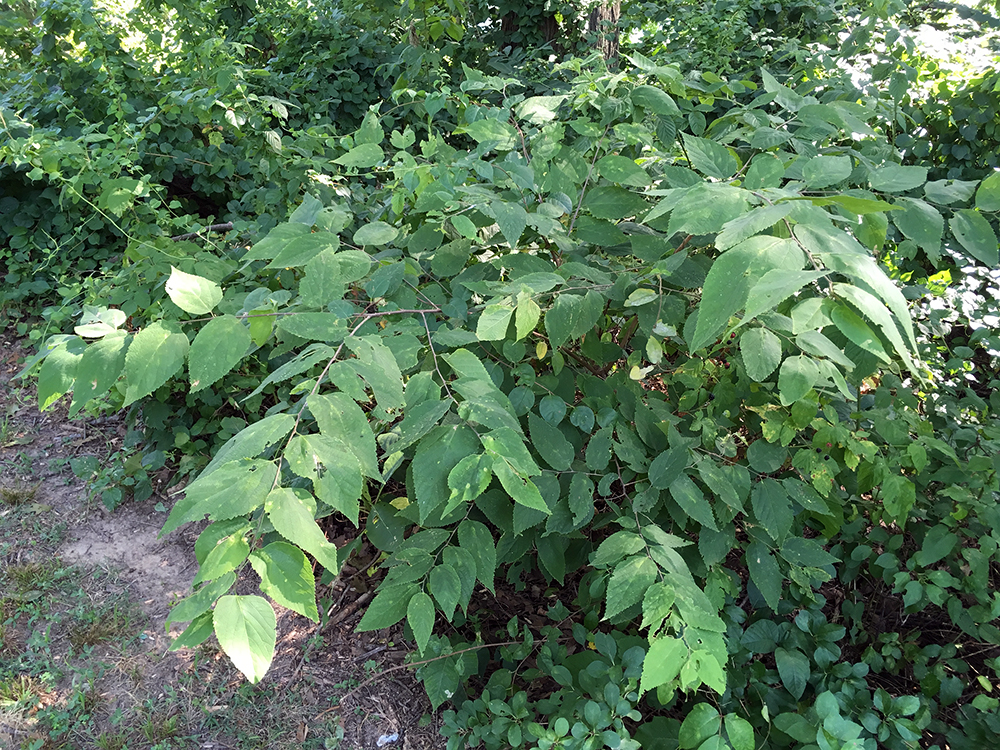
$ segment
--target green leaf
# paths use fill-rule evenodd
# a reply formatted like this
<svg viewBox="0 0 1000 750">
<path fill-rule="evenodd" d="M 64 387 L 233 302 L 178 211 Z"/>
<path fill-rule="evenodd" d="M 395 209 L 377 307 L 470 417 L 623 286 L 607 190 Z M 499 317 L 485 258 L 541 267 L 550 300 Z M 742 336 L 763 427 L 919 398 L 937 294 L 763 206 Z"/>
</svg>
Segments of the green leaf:
<svg viewBox="0 0 1000 750">
<path fill-rule="evenodd" d="M 753 157 L 744 179 L 744 188 L 751 190 L 759 190 L 765 188 L 775 188 L 779 186 L 784 175 L 784 167 L 780 159 L 770 153 L 761 153 Z"/>
<path fill-rule="evenodd" d="M 746 455 L 749 465 L 754 471 L 765 474 L 777 472 L 784 464 L 788 457 L 788 450 L 779 444 L 772 444 L 763 439 L 758 439 L 749 446 Z"/>
<path fill-rule="evenodd" d="M 881 487 L 881 496 L 882 502 L 889 519 L 902 526 L 915 503 L 915 486 L 911 480 L 899 475 L 892 475 L 884 481 Z"/>
<path fill-rule="evenodd" d="M 508 242 L 511 248 L 515 248 L 527 224 L 527 214 L 524 208 L 519 204 L 502 202 L 498 201 L 490 204 L 488 208 L 496 222 L 503 236 Z"/>
<path fill-rule="evenodd" d="M 730 222 L 746 212 L 747 204 L 747 192 L 725 185 L 707 183 L 700 183 L 685 190 L 682 196 L 672 210 L 667 230 L 668 237 L 677 234 L 703 235 L 719 232 Z M 655 212 L 651 212 L 646 221 L 652 221 Z"/>
<path fill-rule="evenodd" d="M 451 510 L 460 505 L 470 503 L 482 494 L 488 487 L 492 479 L 492 471 L 493 459 L 485 454 L 467 455 L 449 472 L 447 482 L 451 492 L 442 516 L 446 516 Z"/>
<path fill-rule="evenodd" d="M 755 236 L 728 250 L 715 260 L 705 280 L 697 313 L 697 321 L 694 335 L 689 342 L 689 350 L 693 352 L 703 348 L 719 335 L 727 325 L 730 317 L 744 306 L 748 295 L 758 278 L 773 268 L 786 268 L 797 271 L 801 266 L 802 252 L 790 241 L 768 236 Z"/>
<path fill-rule="evenodd" d="M 365 475 L 374 479 L 381 479 L 377 461 L 375 437 L 365 413 L 350 397 L 342 393 L 331 392 L 323 394 L 314 394 L 309 396 L 307 401 L 309 410 L 315 418 L 321 432 L 325 435 L 338 439 L 344 443 L 357 458 Z"/>
<path fill-rule="evenodd" d="M 750 722 L 735 714 L 727 714 L 724 719 L 725 727 L 732 750 L 754 750 L 756 745 L 753 728 Z"/>
<path fill-rule="evenodd" d="M 983 180 L 976 193 L 976 208 L 981 211 L 994 212 L 1000 211 L 1000 172 L 995 171 Z"/>
<path fill-rule="evenodd" d="M 715 240 L 716 247 L 720 250 L 726 250 L 763 231 L 773 226 L 790 214 L 794 206 L 788 202 L 756 208 L 727 222 L 717 236 Z"/>
<path fill-rule="evenodd" d="M 72 371 L 73 376 L 72 386 L 73 394 L 69 412 L 70 417 L 75 416 L 88 401 L 103 394 L 111 388 L 122 374 L 125 362 L 127 348 L 132 338 L 121 332 L 115 332 L 87 346 L 72 370 L 73 353 L 69 352 L 66 375 Z M 54 393 L 64 387 L 69 387 L 69 382 L 62 384 L 62 373 L 57 373 L 56 385 L 48 385 L 43 388 L 41 377 L 37 386 L 38 393 L 43 397 L 39 400 L 40 408 L 44 409 L 43 400 L 48 401 Z M 47 384 L 54 381 L 47 379 Z"/>
<path fill-rule="evenodd" d="M 577 339 L 587 333 L 596 325 L 604 310 L 604 297 L 596 291 L 589 291 L 586 295 L 560 294 L 551 308 L 546 312 L 544 322 L 550 345 L 554 348 L 559 348 L 568 341 Z"/>
<path fill-rule="evenodd" d="M 175 503 L 161 531 L 160 536 L 168 534 L 183 524 L 202 519 L 206 514 L 212 520 L 223 520 L 247 514 L 263 505 L 277 473 L 277 467 L 273 462 L 257 460 L 242 460 L 226 462 L 210 474 L 201 476 L 185 488 L 183 497 Z"/>
<path fill-rule="evenodd" d="M 254 245 L 251 249 L 241 260 L 248 266 L 251 261 L 274 258 L 290 243 L 300 238 L 312 236 L 311 228 L 301 223 L 284 223 L 276 226 L 261 240 Z"/>
<path fill-rule="evenodd" d="M 750 289 L 742 322 L 746 323 L 765 312 L 769 311 L 810 283 L 829 274 L 829 271 L 794 271 L 783 269 L 776 269 L 766 272 L 755 285 Z"/>
<path fill-rule="evenodd" d="M 382 221 L 376 221 L 363 226 L 356 231 L 353 238 L 353 244 L 364 246 L 379 245 L 385 245 L 395 240 L 399 233 L 398 229 Z"/>
<path fill-rule="evenodd" d="M 316 496 L 326 504 L 339 511 L 357 527 L 359 516 L 359 500 L 363 491 L 363 477 L 360 462 L 344 441 L 327 435 L 295 435 L 289 442 L 284 454 L 290 470 L 300 477 L 311 480 Z"/>
<path fill-rule="evenodd" d="M 641 629 L 650 628 L 650 637 L 654 636 L 658 632 L 665 621 L 671 615 L 675 599 L 675 590 L 670 584 L 663 582 L 654 582 L 646 592 L 643 598 L 643 616 Z"/>
<path fill-rule="evenodd" d="M 717 526 L 711 505 L 691 478 L 684 473 L 670 485 L 669 490 L 672 497 L 687 515 L 701 524 L 715 531 L 719 530 Z"/>
<path fill-rule="evenodd" d="M 573 515 L 573 526 L 579 526 L 593 517 L 594 509 L 594 493 L 595 489 L 593 481 L 583 473 L 574 473 L 571 478 L 568 502 L 570 511 Z"/>
<path fill-rule="evenodd" d="M 687 660 L 690 652 L 682 639 L 665 636 L 651 640 L 649 649 L 644 659 L 640 687 L 640 695 L 661 685 L 672 683 L 677 677 L 681 668 Z"/>
<path fill-rule="evenodd" d="M 466 519 L 458 525 L 458 537 L 461 548 L 468 552 L 475 559 L 477 570 L 477 577 L 490 592 L 494 592 L 494 578 L 496 567 L 496 549 L 493 538 L 487 527 L 477 521 Z"/>
<path fill-rule="evenodd" d="M 710 704 L 702 702 L 696 704 L 690 709 L 681 725 L 678 737 L 679 746 L 680 750 L 693 750 L 700 747 L 707 740 L 713 736 L 719 735 L 722 725 L 722 718 L 717 709 Z"/>
<path fill-rule="evenodd" d="M 747 373 L 754 381 L 759 382 L 766 380 L 777 367 L 781 360 L 781 343 L 779 338 L 766 328 L 751 328 L 743 333 L 740 338 L 739 347 Z"/>
<path fill-rule="evenodd" d="M 300 549 L 285 542 L 278 541 L 267 545 L 250 555 L 250 563 L 261 580 L 261 591 L 279 604 L 300 614 L 315 622 L 319 622 L 319 618 L 315 593 L 315 582 L 311 565 Z"/>
<path fill-rule="evenodd" d="M 466 612 L 474 592 L 477 570 L 476 559 L 464 548 L 450 545 L 445 547 L 442 553 L 443 562 L 450 567 L 457 573 L 460 585 L 459 603 Z"/>
<path fill-rule="evenodd" d="M 940 249 L 944 225 L 944 221 L 939 211 L 929 204 L 921 200 L 908 198 L 899 198 L 896 203 L 905 210 L 893 212 L 893 221 L 903 235 L 914 242 L 925 251 L 930 259 L 936 263 L 940 256 Z"/>
<path fill-rule="evenodd" d="M 962 210 L 956 212 L 950 221 L 950 227 L 952 232 L 965 249 L 974 257 L 986 266 L 995 267 L 998 263 L 998 242 L 997 237 L 990 223 L 981 213 L 971 210 Z"/>
<path fill-rule="evenodd" d="M 324 568 L 336 575 L 340 569 L 336 546 L 329 542 L 315 520 L 316 510 L 315 500 L 303 489 L 276 488 L 267 495 L 265 507 L 269 519 L 277 532 L 283 537 L 314 557 Z"/>
<path fill-rule="evenodd" d="M 507 304 L 492 304 L 486 306 L 479 318 L 477 326 L 476 334 L 480 341 L 493 341 L 505 339 L 511 317 L 514 312 L 514 308 Z"/>
<path fill-rule="evenodd" d="M 619 564 L 615 569 L 608 583 L 604 620 L 609 619 L 642 601 L 647 589 L 656 581 L 658 574 L 658 569 L 655 563 L 648 557 L 644 555 L 636 555 Z"/>
<path fill-rule="evenodd" d="M 517 132 L 514 127 L 509 124 L 489 117 L 465 125 L 465 131 L 478 143 L 486 143 L 490 146 L 500 151 L 509 151 L 514 147 L 517 137 Z"/>
<path fill-rule="evenodd" d="M 337 164 L 350 168 L 354 168 L 363 169 L 373 167 L 381 163 L 384 159 L 384 153 L 379 145 L 372 143 L 363 143 L 353 148 L 333 161 Z"/>
<path fill-rule="evenodd" d="M 501 458 L 511 464 L 514 470 L 525 476 L 534 476 L 540 474 L 541 472 L 525 445 L 521 437 L 510 428 L 498 428 L 479 438 L 487 452 L 495 459 Z"/>
<path fill-rule="evenodd" d="M 911 370 L 915 369 L 908 349 L 889 310 L 873 295 L 863 289 L 847 284 L 837 283 L 832 286 L 834 294 L 846 299 L 856 306 L 860 311 L 876 324 L 885 336 L 893 345 L 899 355 Z"/>
<path fill-rule="evenodd" d="M 794 518 L 790 499 L 781 484 L 772 478 L 765 478 L 754 486 L 751 495 L 751 502 L 757 521 L 767 534 L 777 543 L 781 543 L 788 535 L 791 529 Z"/>
<path fill-rule="evenodd" d="M 819 370 L 815 362 L 812 358 L 800 355 L 785 358 L 779 371 L 778 386 L 781 403 L 786 406 L 798 401 L 811 391 L 820 378 Z"/>
<path fill-rule="evenodd" d="M 434 603 L 428 595 L 422 591 L 417 591 L 406 606 L 406 620 L 413 632 L 413 636 L 417 643 L 417 651 L 423 652 L 431 638 L 431 633 L 434 629 Z"/>
<path fill-rule="evenodd" d="M 924 187 L 924 194 L 930 202 L 947 205 L 958 202 L 964 203 L 970 200 L 976 192 L 979 181 L 945 180 L 927 182 Z"/>
<path fill-rule="evenodd" d="M 635 217 L 642 213 L 649 207 L 647 203 L 640 195 L 617 186 L 598 186 L 588 191 L 583 205 L 591 215 L 597 218 L 616 221 L 627 218 Z"/>
<path fill-rule="evenodd" d="M 825 357 L 847 369 L 855 368 L 855 363 L 843 354 L 842 350 L 823 334 L 815 330 L 803 332 L 796 337 L 795 342 L 803 351 L 814 356 Z"/>
<path fill-rule="evenodd" d="M 792 565 L 803 567 L 809 567 L 820 568 L 831 565 L 839 561 L 837 557 L 827 552 L 817 541 L 798 536 L 791 536 L 784 541 L 779 552 L 782 558 Z"/>
<path fill-rule="evenodd" d="M 869 181 L 873 189 L 881 192 L 898 193 L 904 192 L 918 188 L 926 182 L 928 169 L 920 166 L 905 166 L 889 163 L 872 170 L 869 175 Z"/>
<path fill-rule="evenodd" d="M 432 430 L 449 410 L 452 405 L 452 401 L 435 400 L 421 401 L 411 408 L 407 409 L 403 421 L 399 424 L 400 434 L 399 440 L 391 446 L 393 451 L 403 451 Z"/>
<path fill-rule="evenodd" d="M 648 174 L 631 159 L 623 156 L 613 155 L 608 155 L 597 161 L 595 165 L 600 176 L 612 182 L 641 188 L 648 187 L 651 183 Z"/>
<path fill-rule="evenodd" d="M 256 596 L 240 596 L 228 595 L 219 599 L 214 611 L 214 629 L 220 645 L 236 667 L 245 675 L 251 684 L 255 684 L 263 678 L 271 663 L 276 642 L 276 619 L 272 606 L 263 598 Z"/>
<path fill-rule="evenodd" d="M 653 487 L 660 489 L 667 489 L 681 476 L 689 461 L 689 452 L 687 447 L 679 446 L 662 452 L 653 459 L 649 466 L 648 473 L 649 480 Z"/>
<path fill-rule="evenodd" d="M 390 627 L 406 617 L 409 602 L 419 591 L 419 585 L 409 582 L 401 584 L 386 586 L 380 586 L 376 595 L 366 609 L 362 619 L 356 627 L 357 632 L 377 630 Z"/>
<path fill-rule="evenodd" d="M 264 418 L 239 432 L 222 446 L 209 464 L 202 472 L 198 479 L 204 478 L 225 464 L 236 460 L 256 457 L 268 447 L 280 441 L 290 432 L 296 421 L 293 415 L 285 413 L 278 413 Z"/>
<path fill-rule="evenodd" d="M 854 312 L 842 304 L 838 304 L 832 307 L 831 316 L 836 326 L 852 343 L 873 354 L 885 363 L 889 363 L 890 359 L 886 353 L 880 341 L 870 327 Z"/>
<path fill-rule="evenodd" d="M 249 329 L 234 316 L 224 315 L 212 319 L 199 331 L 190 347 L 189 360 L 189 371 L 192 394 L 213 384 L 233 369 L 242 359 L 252 344 Z"/>
<path fill-rule="evenodd" d="M 959 542 L 959 537 L 942 524 L 938 524 L 931 528 L 925 536 L 920 550 L 913 555 L 914 562 L 923 567 L 928 567 L 941 560 L 949 554 Z"/>
<path fill-rule="evenodd" d="M 126 353 L 125 374 L 127 387 L 123 406 L 127 406 L 148 395 L 165 383 L 182 368 L 189 348 L 187 337 L 176 324 L 159 320 L 136 334 Z"/>
<path fill-rule="evenodd" d="M 575 451 L 572 445 L 563 435 L 558 428 L 533 413 L 528 413 L 528 419 L 530 435 L 535 449 L 545 462 L 554 469 L 558 471 L 564 471 L 569 469 L 575 456 Z"/>
<path fill-rule="evenodd" d="M 822 189 L 846 180 L 850 175 L 853 169 L 852 161 L 849 156 L 831 156 L 821 155 L 809 159 L 802 168 L 802 173 L 808 188 L 812 190 Z"/>
<path fill-rule="evenodd" d="M 787 650 L 779 646 L 774 652 L 776 664 L 782 683 L 796 701 L 801 699 L 805 691 L 810 673 L 809 658 L 797 649 Z"/>
<path fill-rule="evenodd" d="M 184 311 L 194 315 L 203 315 L 209 313 L 222 299 L 222 291 L 218 284 L 202 277 L 185 273 L 171 266 L 171 274 L 165 285 L 165 290 L 172 301 Z"/>
<path fill-rule="evenodd" d="M 305 274 L 300 283 L 299 290 L 303 304 L 308 307 L 321 308 L 343 296 L 344 286 L 365 277 L 371 269 L 371 259 L 368 254 L 357 250 L 349 250 L 341 252 L 328 249 L 313 257 L 305 266 Z"/>
<path fill-rule="evenodd" d="M 80 338 L 72 337 L 66 342 L 53 349 L 45 358 L 40 369 L 37 390 L 39 409 L 43 410 L 54 403 L 73 387 L 76 369 L 84 353 L 88 347 Z"/>
<path fill-rule="evenodd" d="M 181 634 L 169 646 L 168 651 L 174 651 L 184 648 L 195 648 L 205 642 L 214 633 L 213 612 L 209 610 L 197 616 Z"/>
<path fill-rule="evenodd" d="M 783 579 L 777 562 L 774 556 L 762 542 L 755 541 L 748 546 L 745 555 L 748 570 L 751 580 L 760 592 L 768 606 L 773 611 L 777 612 L 781 598 Z"/>
<path fill-rule="evenodd" d="M 680 111 L 672 98 L 664 91 L 656 87 L 648 85 L 639 85 L 631 93 L 631 100 L 633 105 L 642 107 L 655 114 L 667 117 L 680 115 Z"/>
<path fill-rule="evenodd" d="M 395 418 L 395 411 L 403 408 L 404 403 L 402 375 L 395 357 L 379 336 L 373 335 L 361 337 L 350 337 L 344 341 L 355 355 L 356 359 L 348 361 L 352 368 L 367 381 L 373 392 L 378 405 L 372 412 L 378 419 L 389 420 Z"/>
<path fill-rule="evenodd" d="M 494 459 L 493 470 L 505 490 L 516 503 L 532 509 L 540 511 L 546 515 L 550 515 L 551 511 L 541 495 L 537 487 L 531 480 L 516 473 L 504 457 L 500 456 Z"/>
<path fill-rule="evenodd" d="M 317 312 L 301 312 L 294 315 L 282 316 L 277 323 L 279 329 L 298 337 L 311 341 L 320 341 L 330 343 L 338 343 L 344 339 L 348 332 L 346 320 L 340 316 L 333 313 Z"/>
<path fill-rule="evenodd" d="M 292 268 L 307 266 L 314 260 L 326 252 L 335 251 L 339 246 L 339 236 L 329 232 L 318 232 L 301 237 L 293 239 L 285 245 L 265 267 L 265 270 Z"/>
<path fill-rule="evenodd" d="M 447 564 L 442 564 L 434 567 L 431 571 L 428 578 L 428 590 L 433 595 L 446 619 L 450 622 L 457 606 L 462 593 L 462 584 L 457 571 L 451 566 Z"/>
<path fill-rule="evenodd" d="M 710 458 L 704 458 L 698 461 L 699 476 L 709 489 L 727 505 L 735 510 L 743 512 L 743 505 L 739 494 L 730 481 L 725 471 Z"/>
<path fill-rule="evenodd" d="M 206 580 L 213 580 L 238 568 L 248 557 L 250 550 L 246 537 L 247 528 L 243 525 L 237 532 L 219 539 L 201 562 L 198 573 L 195 578 L 192 585 L 196 586 Z"/>
<path fill-rule="evenodd" d="M 528 295 L 519 295 L 516 308 L 515 318 L 516 340 L 519 341 L 524 338 L 535 329 L 541 314 L 540 306 Z"/>
<path fill-rule="evenodd" d="M 733 177 L 739 168 L 737 160 L 725 146 L 710 140 L 689 135 L 683 133 L 683 139 L 687 154 L 692 168 L 710 177 L 721 180 Z"/>
<path fill-rule="evenodd" d="M 479 446 L 479 438 L 469 426 L 457 424 L 437 427 L 426 437 L 419 444 L 412 463 L 413 489 L 421 523 L 425 521 L 435 509 L 448 500 L 452 493 L 448 481 L 449 476 L 462 460 L 476 453 Z"/>
<path fill-rule="evenodd" d="M 167 627 L 175 622 L 193 621 L 203 613 L 209 610 L 216 600 L 230 589 L 236 581 L 236 575 L 233 571 L 201 587 L 198 591 L 182 600 L 172 607 L 166 622 Z"/>
</svg>

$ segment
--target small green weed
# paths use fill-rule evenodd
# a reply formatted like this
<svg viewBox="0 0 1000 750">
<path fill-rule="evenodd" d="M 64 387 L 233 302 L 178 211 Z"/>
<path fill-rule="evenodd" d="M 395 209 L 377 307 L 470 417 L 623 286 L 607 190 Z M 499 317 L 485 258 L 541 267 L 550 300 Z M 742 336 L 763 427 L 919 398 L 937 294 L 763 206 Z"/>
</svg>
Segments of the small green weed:
<svg viewBox="0 0 1000 750">
<path fill-rule="evenodd" d="M 11 506 L 19 506 L 32 502 L 35 498 L 41 483 L 30 485 L 23 484 L 19 479 L 12 484 L 0 486 L 0 504 Z M 0 435 L 0 444 L 4 443 L 2 433 Z M 3 430 L 3 425 L 0 423 L 0 434 Z"/>
<path fill-rule="evenodd" d="M 71 645 L 78 650 L 88 646 L 92 646 L 128 637 L 135 629 L 135 613 L 127 609 L 116 606 L 109 610 L 88 613 L 75 625 L 70 629 L 68 637 Z"/>
</svg>

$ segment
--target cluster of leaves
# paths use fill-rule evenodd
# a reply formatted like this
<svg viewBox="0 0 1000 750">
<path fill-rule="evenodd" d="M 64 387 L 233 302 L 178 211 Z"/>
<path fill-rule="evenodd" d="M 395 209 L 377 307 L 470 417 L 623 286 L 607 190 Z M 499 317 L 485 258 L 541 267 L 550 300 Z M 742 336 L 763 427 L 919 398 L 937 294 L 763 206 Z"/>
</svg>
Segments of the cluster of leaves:
<svg viewBox="0 0 1000 750">
<path fill-rule="evenodd" d="M 422 663 L 418 671 L 435 706 L 467 694 L 445 717 L 450 746 L 754 748 L 761 737 L 780 747 L 907 748 L 931 731 L 958 745 L 996 726 L 998 701 L 969 685 L 973 670 L 989 686 L 1000 672 L 995 658 L 971 662 L 963 646 L 1000 643 L 998 600 L 989 583 L 1000 552 L 995 405 L 975 395 L 926 397 L 940 372 L 922 364 L 933 352 L 912 321 L 901 276 L 927 264 L 996 265 L 1000 177 L 928 180 L 928 166 L 904 164 L 891 140 L 895 103 L 819 77 L 793 88 L 763 72 L 760 82 L 699 76 L 634 55 L 632 72 L 610 75 L 594 58 L 556 65 L 551 93 L 527 97 L 516 80 L 466 70 L 462 79 L 428 97 L 400 86 L 397 99 L 421 115 L 420 128 L 373 108 L 354 134 L 333 142 L 305 133 L 295 141 L 312 173 L 281 188 L 304 196 L 286 222 L 264 217 L 252 242 L 214 252 L 145 240 L 128 247 L 129 268 L 103 285 L 74 334 L 51 337 L 40 353 L 38 394 L 43 408 L 71 390 L 74 414 L 99 397 L 163 420 L 171 398 L 202 398 L 243 411 L 228 440 L 175 504 L 162 532 L 206 518 L 212 521 L 198 539 L 196 591 L 172 610 L 170 621 L 191 623 L 174 645 L 194 646 L 212 635 L 252 682 L 267 672 L 275 642 L 275 616 L 267 598 L 230 594 L 241 568 L 252 565 L 268 598 L 316 621 L 315 570 L 336 573 L 355 545 L 334 548 L 317 521 L 339 513 L 383 553 L 384 577 L 359 627 L 380 630 L 404 621 Z M 531 580 L 571 593 L 549 609 L 550 624 L 510 622 L 505 646 L 487 646 L 472 605 L 502 585 L 522 589 Z M 889 629 L 878 620 L 894 613 L 948 632 L 954 648 L 912 626 Z M 551 693 L 528 698 L 526 684 L 550 676 Z"/>
</svg>

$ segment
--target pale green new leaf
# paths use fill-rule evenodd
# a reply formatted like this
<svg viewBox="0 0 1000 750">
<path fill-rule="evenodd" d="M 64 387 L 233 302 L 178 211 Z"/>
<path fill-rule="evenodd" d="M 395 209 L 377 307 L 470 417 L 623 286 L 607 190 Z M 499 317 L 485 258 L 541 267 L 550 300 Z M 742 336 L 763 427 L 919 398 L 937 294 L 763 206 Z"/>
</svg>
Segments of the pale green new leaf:
<svg viewBox="0 0 1000 750">
<path fill-rule="evenodd" d="M 267 495 L 265 509 L 272 524 L 277 532 L 287 540 L 311 555 L 326 569 L 333 574 L 339 573 L 340 565 L 336 546 L 329 542 L 315 520 L 316 506 L 315 501 L 309 493 L 302 489 L 276 488 Z"/>
<path fill-rule="evenodd" d="M 651 182 L 648 174 L 631 159 L 617 155 L 609 155 L 600 159 L 595 165 L 599 175 L 612 182 L 624 185 L 643 188 L 649 186 Z"/>
<path fill-rule="evenodd" d="M 399 235 L 399 230 L 385 222 L 381 221 L 375 221 L 361 227 L 355 232 L 353 239 L 353 244 L 362 246 L 371 245 L 384 245 L 393 241 Z"/>
<path fill-rule="evenodd" d="M 210 609 L 217 599 L 228 591 L 236 581 L 237 576 L 233 571 L 208 583 L 189 596 L 174 605 L 171 609 L 166 621 L 168 628 L 172 623 L 192 621 Z"/>
<path fill-rule="evenodd" d="M 539 320 L 541 313 L 539 305 L 528 295 L 519 295 L 516 308 L 515 319 L 516 340 L 519 341 L 524 338 L 534 330 Z"/>
<path fill-rule="evenodd" d="M 127 351 L 125 363 L 125 374 L 127 387 L 123 406 L 127 406 L 147 396 L 164 384 L 182 368 L 189 348 L 188 338 L 176 324 L 164 321 L 157 321 L 136 334 Z"/>
<path fill-rule="evenodd" d="M 213 616 L 215 633 L 223 650 L 251 684 L 255 684 L 263 678 L 271 663 L 276 642 L 276 618 L 272 607 L 263 597 L 226 595 L 218 600 Z"/>
<path fill-rule="evenodd" d="M 229 572 L 237 569 L 247 558 L 250 553 L 249 545 L 246 539 L 246 526 L 234 533 L 224 537 L 216 543 L 200 563 L 199 570 L 192 584 L 196 586 L 204 581 L 216 579 Z"/>
<path fill-rule="evenodd" d="M 748 375 L 757 382 L 764 382 L 779 365 L 782 353 L 780 340 L 776 335 L 766 328 L 751 328 L 743 333 L 740 338 L 739 347 Z"/>
<path fill-rule="evenodd" d="M 315 622 L 319 621 L 315 590 L 315 582 L 311 564 L 299 548 L 286 542 L 278 541 L 267 545 L 250 555 L 250 563 L 261 580 L 260 587 L 263 592 L 279 604 L 300 614 Z"/>
<path fill-rule="evenodd" d="M 196 315 L 203 315 L 209 313 L 222 299 L 222 291 L 218 284 L 200 276 L 185 273 L 171 266 L 171 274 L 165 284 L 165 290 L 172 301 L 185 312 Z"/>
<path fill-rule="evenodd" d="M 39 409 L 44 410 L 54 403 L 73 387 L 76 369 L 84 353 L 88 347 L 82 339 L 72 337 L 65 343 L 52 350 L 45 358 L 40 369 L 37 390 Z"/>
<path fill-rule="evenodd" d="M 273 462 L 258 460 L 238 460 L 223 464 L 210 474 L 201 476 L 185 488 L 183 497 L 175 503 L 159 535 L 164 536 L 185 523 L 200 520 L 206 515 L 212 520 L 223 520 L 247 514 L 263 505 L 277 473 L 277 467 Z"/>
<path fill-rule="evenodd" d="M 995 171 L 983 179 L 976 193 L 976 208 L 982 211 L 991 212 L 995 212 L 1000 211 L 1000 172 Z"/>
<path fill-rule="evenodd" d="M 233 369 L 242 359 L 252 344 L 251 336 L 248 328 L 233 315 L 224 315 L 212 319 L 199 331 L 190 347 L 189 360 L 189 371 L 192 394 L 213 384 Z"/>
</svg>

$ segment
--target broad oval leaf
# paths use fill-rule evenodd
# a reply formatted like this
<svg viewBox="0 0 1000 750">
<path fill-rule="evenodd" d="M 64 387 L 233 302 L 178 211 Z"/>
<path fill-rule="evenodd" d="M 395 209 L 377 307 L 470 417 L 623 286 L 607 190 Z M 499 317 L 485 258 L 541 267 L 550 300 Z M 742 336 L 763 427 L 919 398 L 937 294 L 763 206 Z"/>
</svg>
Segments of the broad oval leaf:
<svg viewBox="0 0 1000 750">
<path fill-rule="evenodd" d="M 779 338 L 767 328 L 751 328 L 743 333 L 740 338 L 739 347 L 747 373 L 752 379 L 758 382 L 764 382 L 778 366 L 781 360 L 781 343 Z"/>
<path fill-rule="evenodd" d="M 267 545 L 250 555 L 250 562 L 255 571 L 261 579 L 261 590 L 279 604 L 300 614 L 315 622 L 320 621 L 316 604 L 315 583 L 311 564 L 300 549 L 289 543 L 278 541 Z"/>
<path fill-rule="evenodd" d="M 358 245 L 385 245 L 395 240 L 399 233 L 398 229 L 382 221 L 375 221 L 360 228 L 356 231 L 353 238 L 353 242 Z"/>
<path fill-rule="evenodd" d="M 266 673 L 272 661 L 276 642 L 276 618 L 272 607 L 263 597 L 226 595 L 220 598 L 215 608 L 213 618 L 215 632 L 221 647 L 251 684 L 256 684 Z"/>
<path fill-rule="evenodd" d="M 183 366 L 189 347 L 187 336 L 174 323 L 158 321 L 138 332 L 131 343 L 126 354 L 125 364 L 126 390 L 124 406 L 128 406 L 136 401 L 149 395 L 176 374 Z"/>
<path fill-rule="evenodd" d="M 171 274 L 165 285 L 165 290 L 172 301 L 183 310 L 191 314 L 200 315 L 209 313 L 221 301 L 223 294 L 218 284 L 200 276 L 185 273 L 171 266 Z"/>
<path fill-rule="evenodd" d="M 239 319 L 231 315 L 225 315 L 212 319 L 199 331 L 190 347 L 189 362 L 189 371 L 192 394 L 213 384 L 233 369 L 246 354 L 252 343 L 250 331 Z"/>
<path fill-rule="evenodd" d="M 815 385 L 820 377 L 819 369 L 814 361 L 809 357 L 800 355 L 790 357 L 784 360 L 779 371 L 778 385 L 781 403 L 787 406 L 804 397 Z"/>
</svg>

